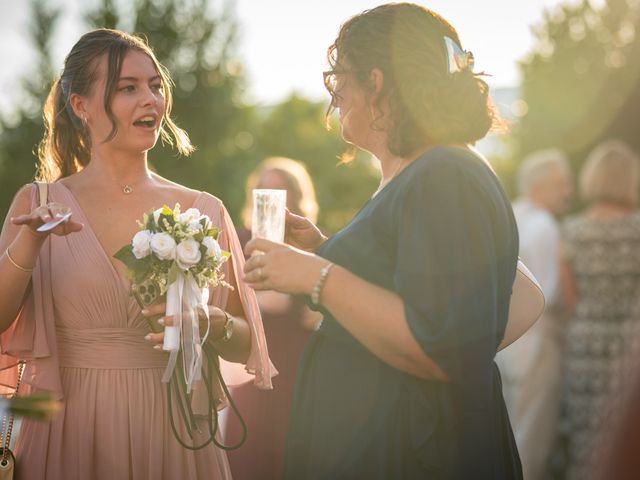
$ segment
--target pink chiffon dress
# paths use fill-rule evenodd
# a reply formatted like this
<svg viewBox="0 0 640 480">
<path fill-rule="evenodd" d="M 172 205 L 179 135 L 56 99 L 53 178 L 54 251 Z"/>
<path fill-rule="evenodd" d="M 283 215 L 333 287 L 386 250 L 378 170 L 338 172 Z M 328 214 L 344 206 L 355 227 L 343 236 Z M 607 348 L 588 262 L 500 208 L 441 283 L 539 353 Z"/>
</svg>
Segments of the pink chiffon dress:
<svg viewBox="0 0 640 480">
<path fill-rule="evenodd" d="M 64 405 L 52 423 L 23 420 L 16 446 L 17 479 L 75 480 L 138 479 L 170 480 L 187 479 L 226 479 L 231 477 L 225 452 L 211 444 L 202 450 L 192 451 L 179 446 L 171 430 L 165 384 L 161 380 L 168 358 L 165 353 L 154 350 L 144 338 L 150 330 L 124 280 L 114 267 L 116 260 L 108 257 L 71 192 L 61 182 L 49 185 L 49 200 L 70 205 L 76 220 L 85 224 L 82 231 L 64 237 L 50 236 L 43 246 L 32 277 L 32 288 L 16 320 L 0 340 L 3 364 L 8 365 L 20 358 L 27 361 L 21 393 L 43 390 L 56 391 Z M 235 385 L 251 380 L 260 388 L 269 389 L 275 370 L 269 360 L 259 308 L 253 291 L 237 279 L 239 295 L 252 334 L 250 355 L 246 366 L 220 361 L 226 384 Z M 211 217 L 213 223 L 221 228 L 220 246 L 233 254 L 224 267 L 226 276 L 242 271 L 244 259 L 233 225 L 221 201 L 206 193 L 200 193 L 193 206 Z M 202 432 L 206 432 L 206 390 L 199 384 L 192 402 Z M 229 293 L 225 287 L 212 291 L 211 303 L 224 309 Z M 220 383 L 213 386 L 219 410 L 227 405 Z M 174 416 L 180 435 L 191 443 L 174 403 Z M 12 371 L 5 371 L 0 381 L 10 384 Z M 203 435 L 195 437 L 195 444 L 208 437 Z M 34 187 L 32 206 L 38 205 Z"/>
</svg>

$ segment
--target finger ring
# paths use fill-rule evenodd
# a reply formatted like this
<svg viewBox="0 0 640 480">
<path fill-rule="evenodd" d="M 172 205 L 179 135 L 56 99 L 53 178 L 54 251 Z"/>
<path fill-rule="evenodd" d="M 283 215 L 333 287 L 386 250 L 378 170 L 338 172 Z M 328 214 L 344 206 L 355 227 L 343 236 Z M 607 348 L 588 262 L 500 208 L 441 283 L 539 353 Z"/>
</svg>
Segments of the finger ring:
<svg viewBox="0 0 640 480">
<path fill-rule="evenodd" d="M 258 276 L 259 280 L 263 280 L 264 279 L 263 272 L 261 267 L 259 267 L 258 270 Z"/>
</svg>

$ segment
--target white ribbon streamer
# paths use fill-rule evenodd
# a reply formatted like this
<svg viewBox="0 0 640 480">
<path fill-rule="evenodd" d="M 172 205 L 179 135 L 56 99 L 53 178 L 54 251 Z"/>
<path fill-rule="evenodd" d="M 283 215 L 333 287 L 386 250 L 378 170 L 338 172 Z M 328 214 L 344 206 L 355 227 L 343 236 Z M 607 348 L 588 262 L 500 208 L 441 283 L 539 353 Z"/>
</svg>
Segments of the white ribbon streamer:
<svg viewBox="0 0 640 480">
<path fill-rule="evenodd" d="M 207 339 L 210 328 L 210 322 L 207 304 L 209 293 L 208 288 L 200 289 L 191 273 L 182 271 L 177 274 L 176 281 L 169 285 L 167 291 L 166 314 L 174 317 L 173 326 L 165 327 L 163 350 L 170 352 L 169 360 L 162 379 L 163 383 L 169 382 L 175 369 L 180 351 L 182 351 L 182 360 L 183 372 L 188 394 L 192 389 L 195 381 L 201 379 L 202 359 L 202 345 Z M 200 338 L 198 310 L 201 310 L 207 321 L 207 327 L 204 336 Z"/>
</svg>

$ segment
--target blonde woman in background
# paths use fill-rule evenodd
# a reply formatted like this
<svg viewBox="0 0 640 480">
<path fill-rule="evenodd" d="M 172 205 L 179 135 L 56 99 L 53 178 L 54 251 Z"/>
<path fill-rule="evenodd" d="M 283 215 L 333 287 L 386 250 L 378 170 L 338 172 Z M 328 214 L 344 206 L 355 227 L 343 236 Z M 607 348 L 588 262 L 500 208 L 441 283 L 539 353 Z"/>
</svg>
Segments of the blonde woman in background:
<svg viewBox="0 0 640 480">
<path fill-rule="evenodd" d="M 256 291 L 262 314 L 271 357 L 280 374 L 274 378 L 274 390 L 267 392 L 259 392 L 254 388 L 241 387 L 234 390 L 234 398 L 247 425 L 248 435 L 246 442 L 240 449 L 229 452 L 229 460 L 234 480 L 259 478 L 263 480 L 282 478 L 283 461 L 286 436 L 298 361 L 309 334 L 316 326 L 322 316 L 307 307 L 303 297 L 297 297 L 273 291 Z M 291 213 L 317 221 L 318 209 L 313 183 L 304 165 L 297 161 L 282 157 L 271 157 L 261 162 L 248 178 L 246 186 L 246 200 L 242 218 L 247 229 L 238 231 L 242 243 L 249 241 L 252 209 L 252 190 L 256 188 L 287 190 L 287 207 Z M 241 427 L 235 415 L 228 415 L 227 439 L 234 443 L 241 436 Z"/>
<path fill-rule="evenodd" d="M 580 194 L 586 205 L 585 211 L 567 221 L 565 227 L 565 257 L 563 290 L 568 303 L 576 308 L 568 330 L 566 360 L 565 399 L 563 403 L 564 433 L 568 442 L 567 479 L 587 479 L 600 462 L 608 432 L 615 421 L 624 391 L 621 387 L 633 384 L 630 374 L 636 373 L 632 359 L 633 353 L 638 351 L 640 318 L 638 307 L 640 288 L 640 215 L 637 210 L 640 168 L 638 156 L 620 141 L 607 141 L 596 147 L 586 160 L 580 176 Z"/>
</svg>

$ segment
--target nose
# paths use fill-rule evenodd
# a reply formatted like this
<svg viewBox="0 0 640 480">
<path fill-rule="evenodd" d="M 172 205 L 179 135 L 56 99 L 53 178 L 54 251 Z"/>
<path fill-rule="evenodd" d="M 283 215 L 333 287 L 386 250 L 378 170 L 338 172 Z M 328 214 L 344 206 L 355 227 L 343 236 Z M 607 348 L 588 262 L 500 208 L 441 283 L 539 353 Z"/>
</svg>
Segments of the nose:
<svg viewBox="0 0 640 480">
<path fill-rule="evenodd" d="M 153 106 L 157 105 L 158 101 L 157 93 L 153 91 L 152 87 L 146 87 L 143 91 L 141 100 L 142 106 Z"/>
</svg>

